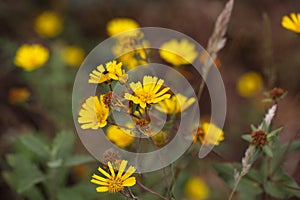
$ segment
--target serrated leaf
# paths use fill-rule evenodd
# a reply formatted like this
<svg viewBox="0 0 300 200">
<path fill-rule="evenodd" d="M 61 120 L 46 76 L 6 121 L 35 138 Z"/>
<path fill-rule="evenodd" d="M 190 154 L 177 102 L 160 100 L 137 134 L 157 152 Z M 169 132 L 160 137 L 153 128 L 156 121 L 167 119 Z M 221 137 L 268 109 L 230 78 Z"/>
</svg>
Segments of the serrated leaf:
<svg viewBox="0 0 300 200">
<path fill-rule="evenodd" d="M 85 155 L 77 155 L 70 157 L 66 158 L 63 164 L 64 167 L 70 167 L 75 166 L 81 164 L 88 163 L 86 162 L 91 162 L 95 160 L 93 157 Z"/>
<path fill-rule="evenodd" d="M 30 150 L 37 155 L 46 160 L 50 158 L 50 153 L 49 146 L 40 139 L 39 139 L 33 135 L 28 135 L 24 136 L 20 136 L 19 139 L 22 144 L 23 144 Z"/>
<path fill-rule="evenodd" d="M 67 132 L 62 132 L 58 134 L 57 135 L 53 142 L 51 153 L 53 157 L 54 158 L 58 159 L 59 158 L 64 158 L 71 154 L 73 148 L 74 142 L 74 137 L 73 133 Z"/>
<path fill-rule="evenodd" d="M 252 140 L 252 138 L 250 134 L 245 134 L 241 136 L 242 138 L 243 139 L 248 142 L 251 142 Z"/>
<path fill-rule="evenodd" d="M 267 145 L 266 144 L 263 148 L 263 152 L 267 154 L 268 156 L 272 158 L 273 157 L 273 153 L 271 148 Z"/>
</svg>

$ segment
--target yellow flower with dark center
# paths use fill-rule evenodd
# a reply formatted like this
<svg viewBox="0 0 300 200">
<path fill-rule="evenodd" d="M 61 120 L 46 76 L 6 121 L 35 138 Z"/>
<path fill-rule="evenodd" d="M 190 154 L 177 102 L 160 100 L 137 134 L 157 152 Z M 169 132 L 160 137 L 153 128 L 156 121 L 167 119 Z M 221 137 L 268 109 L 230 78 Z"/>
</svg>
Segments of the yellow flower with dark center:
<svg viewBox="0 0 300 200">
<path fill-rule="evenodd" d="M 245 97 L 252 97 L 259 93 L 262 89 L 263 83 L 263 79 L 261 75 L 255 72 L 249 72 L 244 74 L 238 79 L 237 86 L 237 91 L 240 96 Z"/>
<path fill-rule="evenodd" d="M 179 113 L 183 111 L 193 104 L 195 102 L 195 98 L 189 98 L 179 93 L 175 95 L 174 95 L 170 98 L 160 102 L 154 107 L 158 110 L 164 113 L 171 114 L 175 113 Z"/>
<path fill-rule="evenodd" d="M 117 34 L 122 33 L 122 32 L 131 30 L 139 28 L 139 24 L 134 20 L 129 18 L 117 18 L 113 19 L 107 23 L 107 32 L 109 36 L 113 36 Z"/>
<path fill-rule="evenodd" d="M 49 50 L 41 45 L 37 44 L 30 45 L 28 44 L 23 44 L 17 51 L 14 60 L 15 65 L 19 67 L 24 69 L 26 71 L 31 71 L 44 65 L 47 61 L 49 57 Z"/>
<path fill-rule="evenodd" d="M 198 53 L 195 48 L 195 45 L 184 38 L 185 39 L 180 40 L 180 41 L 173 39 L 168 42 L 164 43 L 160 48 L 159 52 L 161 57 L 166 61 L 174 65 L 174 66 L 178 66 L 182 65 L 191 64 L 195 59 L 198 55 Z"/>
<path fill-rule="evenodd" d="M 29 99 L 31 93 L 30 92 L 28 89 L 29 88 L 23 87 L 14 87 L 9 90 L 9 92 L 8 99 L 9 103 L 14 104 L 16 104 L 24 102 Z"/>
<path fill-rule="evenodd" d="M 291 13 L 290 16 L 291 17 L 285 16 L 282 18 L 281 25 L 285 28 L 296 33 L 300 33 L 300 13 L 294 14 L 296 13 Z"/>
<path fill-rule="evenodd" d="M 137 170 L 132 166 L 130 166 L 126 171 L 125 170 L 128 161 L 122 160 L 122 161 L 119 167 L 117 175 L 116 174 L 112 165 L 111 162 L 108 162 L 108 166 L 109 168 L 110 174 L 104 170 L 100 167 L 98 169 L 99 172 L 105 176 L 105 178 L 96 174 L 93 174 L 91 182 L 100 186 L 96 188 L 97 193 L 98 192 L 108 192 L 115 193 L 124 190 L 124 187 L 130 187 L 135 185 L 136 181 L 135 177 L 129 177 Z M 125 173 L 123 175 L 124 170 L 125 172 Z"/>
<path fill-rule="evenodd" d="M 115 125 L 112 125 L 108 127 L 107 132 L 107 138 L 113 142 L 118 146 L 122 148 L 129 146 L 134 140 L 134 138 L 131 133 L 130 130 L 125 129 L 121 128 L 120 127 Z"/>
<path fill-rule="evenodd" d="M 62 19 L 54 12 L 49 11 L 45 11 L 35 19 L 35 27 L 34 25 L 35 30 L 41 37 L 50 38 L 57 36 L 62 30 Z"/>
<path fill-rule="evenodd" d="M 148 76 L 144 76 L 143 79 L 143 86 L 140 81 L 135 83 L 133 82 L 130 83 L 130 87 L 134 93 L 134 95 L 127 93 L 126 92 L 124 97 L 125 99 L 133 101 L 133 103 L 139 105 L 143 108 L 145 108 L 147 104 L 157 103 L 165 99 L 170 98 L 170 94 L 164 94 L 169 91 L 170 88 L 166 87 L 161 90 L 160 90 L 163 85 L 164 81 L 163 79 L 159 79 L 159 81 L 157 77 Z"/>
<path fill-rule="evenodd" d="M 187 182 L 185 186 L 185 193 L 189 200 L 204 200 L 208 198 L 209 194 L 209 188 L 205 182 L 201 179 L 198 177 L 191 177 Z"/>
<path fill-rule="evenodd" d="M 92 71 L 92 73 L 90 73 L 90 78 L 88 82 L 91 83 L 97 84 L 113 80 L 118 80 L 122 83 L 126 83 L 128 78 L 128 76 L 122 68 L 122 62 L 117 63 L 117 61 L 113 60 L 115 61 L 108 62 L 105 67 L 102 65 L 97 66 L 97 69 Z"/>
<path fill-rule="evenodd" d="M 78 123 L 81 124 L 81 128 L 84 129 L 92 129 L 96 130 L 96 129 L 104 127 L 107 125 L 107 120 L 106 122 L 109 113 L 109 109 L 107 105 L 105 105 L 103 101 L 103 96 L 105 96 L 101 94 L 100 99 L 96 96 L 89 97 L 83 104 L 81 110 L 80 108 L 79 114 Z"/>
<path fill-rule="evenodd" d="M 79 67 L 83 61 L 85 57 L 85 53 L 83 49 L 75 46 L 68 46 L 63 49 L 62 54 L 63 59 L 66 64 L 72 67 Z"/>
</svg>

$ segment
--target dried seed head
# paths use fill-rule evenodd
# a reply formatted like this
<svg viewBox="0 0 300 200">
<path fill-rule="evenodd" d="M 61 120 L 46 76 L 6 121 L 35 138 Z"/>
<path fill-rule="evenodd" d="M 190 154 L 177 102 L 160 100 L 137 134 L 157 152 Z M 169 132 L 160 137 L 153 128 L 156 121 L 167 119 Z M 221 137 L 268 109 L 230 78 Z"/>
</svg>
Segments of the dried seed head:
<svg viewBox="0 0 300 200">
<path fill-rule="evenodd" d="M 262 149 L 265 144 L 266 146 L 267 140 L 267 134 L 262 130 L 257 130 L 251 133 L 252 140 L 253 139 L 251 143 L 253 145 L 255 145 L 259 148 L 257 149 Z"/>
<path fill-rule="evenodd" d="M 140 132 L 146 136 L 152 136 L 153 133 L 152 132 L 149 126 L 149 121 L 148 121 L 144 119 L 140 119 L 134 118 L 135 124 L 136 122 L 136 127 Z"/>
<path fill-rule="evenodd" d="M 268 91 L 269 95 L 272 99 L 276 99 L 281 97 L 284 93 L 284 90 L 281 88 L 276 87 Z"/>
<path fill-rule="evenodd" d="M 108 162 L 115 163 L 119 160 L 121 160 L 121 156 L 120 156 L 119 152 L 116 151 L 116 150 L 109 148 L 111 149 L 106 150 L 103 154 L 103 160 L 106 165 L 107 165 Z"/>
<path fill-rule="evenodd" d="M 113 92 L 109 91 L 111 92 L 108 92 L 108 93 L 104 95 L 103 100 L 104 104 L 108 106 L 109 108 L 111 104 L 113 99 Z"/>
</svg>

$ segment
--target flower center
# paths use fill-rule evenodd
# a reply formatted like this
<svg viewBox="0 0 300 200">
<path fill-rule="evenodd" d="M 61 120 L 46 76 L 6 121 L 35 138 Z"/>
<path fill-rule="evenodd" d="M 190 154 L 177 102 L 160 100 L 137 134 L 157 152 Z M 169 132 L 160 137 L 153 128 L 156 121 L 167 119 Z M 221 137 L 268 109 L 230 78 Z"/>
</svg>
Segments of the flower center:
<svg viewBox="0 0 300 200">
<path fill-rule="evenodd" d="M 124 189 L 123 182 L 124 181 L 120 178 L 116 177 L 110 177 L 112 178 L 108 180 L 108 190 L 111 192 L 118 192 Z"/>
<path fill-rule="evenodd" d="M 150 101 L 153 100 L 154 96 L 152 93 L 146 92 L 142 92 L 140 95 L 139 93 L 139 97 L 142 102 L 148 103 L 152 102 Z"/>
</svg>

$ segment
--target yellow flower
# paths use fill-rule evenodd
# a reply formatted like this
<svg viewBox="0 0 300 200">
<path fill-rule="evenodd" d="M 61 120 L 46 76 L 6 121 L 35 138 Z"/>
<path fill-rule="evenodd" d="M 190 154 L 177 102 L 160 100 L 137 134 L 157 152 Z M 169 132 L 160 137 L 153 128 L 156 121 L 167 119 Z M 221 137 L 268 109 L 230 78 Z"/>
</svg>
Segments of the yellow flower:
<svg viewBox="0 0 300 200">
<path fill-rule="evenodd" d="M 187 197 L 191 200 L 203 200 L 208 198 L 209 194 L 209 188 L 203 180 L 198 177 L 191 177 L 187 182 L 185 186 L 185 193 Z"/>
<path fill-rule="evenodd" d="M 41 37 L 50 38 L 57 36 L 62 30 L 62 21 L 60 17 L 55 13 L 50 11 L 46 11 L 41 14 L 35 19 L 35 27 L 34 25 L 35 30 Z"/>
<path fill-rule="evenodd" d="M 129 130 L 123 129 L 115 125 L 112 125 L 108 127 L 107 131 L 107 135 L 108 139 L 115 143 L 118 146 L 122 148 L 129 146 L 134 140 L 134 138 Z"/>
<path fill-rule="evenodd" d="M 143 79 L 143 86 L 140 81 L 136 83 L 132 82 L 130 83 L 130 87 L 135 94 L 135 95 L 130 94 L 126 92 L 124 97 L 125 99 L 133 101 L 134 104 L 139 104 L 142 108 L 146 108 L 146 104 L 157 103 L 165 99 L 170 98 L 170 94 L 165 94 L 170 88 L 167 87 L 159 91 L 162 86 L 164 82 L 164 80 L 163 79 L 159 79 L 159 81 L 157 77 L 148 76 L 144 76 Z"/>
<path fill-rule="evenodd" d="M 105 176 L 105 178 L 102 177 L 96 174 L 93 174 L 91 182 L 100 186 L 96 188 L 97 193 L 98 192 L 111 192 L 113 193 L 121 191 L 126 187 L 130 187 L 135 185 L 136 181 L 135 177 L 129 177 L 137 170 L 132 166 L 131 165 L 123 175 L 123 173 L 126 167 L 128 161 L 122 160 L 122 161 L 119 167 L 117 175 L 116 174 L 112 165 L 111 162 L 108 162 L 108 166 L 109 168 L 110 174 L 104 170 L 100 167 L 98 169 L 99 172 Z"/>
<path fill-rule="evenodd" d="M 73 67 L 78 67 L 83 61 L 85 57 L 85 53 L 84 50 L 78 47 L 74 46 L 68 46 L 63 49 L 62 54 L 63 59 L 66 64 Z"/>
<path fill-rule="evenodd" d="M 254 96 L 261 91 L 263 83 L 263 80 L 261 75 L 255 72 L 249 72 L 244 74 L 238 79 L 237 86 L 237 91 L 240 96 L 245 97 L 252 97 Z"/>
<path fill-rule="evenodd" d="M 79 116 L 78 120 L 79 124 L 83 124 L 81 126 L 82 129 L 88 129 L 90 128 L 95 130 L 99 128 L 105 127 L 107 124 L 107 120 L 106 122 L 109 112 L 109 107 L 105 105 L 103 101 L 103 95 L 100 96 L 100 102 L 98 97 L 96 96 L 89 97 L 84 103 L 81 108 L 79 112 Z"/>
<path fill-rule="evenodd" d="M 134 42 L 132 38 L 128 40 L 129 39 L 123 39 L 119 40 L 113 48 L 112 50 L 115 56 L 117 56 L 119 61 L 120 61 L 129 69 L 133 69 L 138 66 L 147 64 L 146 57 L 147 59 L 146 50 L 147 52 L 147 47 L 149 47 L 149 42 L 144 40 L 143 42 L 142 40 L 142 44 L 134 44 Z"/>
<path fill-rule="evenodd" d="M 165 100 L 158 103 L 159 104 L 155 106 L 156 109 L 164 113 L 171 114 L 175 113 L 179 113 L 183 111 L 193 104 L 195 102 L 195 98 L 189 98 L 179 93 L 169 98 L 171 99 L 165 99 Z"/>
<path fill-rule="evenodd" d="M 190 43 L 187 39 L 183 39 L 180 41 L 178 41 L 174 39 L 173 39 L 168 42 L 163 44 L 160 48 L 160 55 L 163 59 L 172 64 L 175 66 L 190 64 L 194 61 L 198 54 L 193 43 Z"/>
<path fill-rule="evenodd" d="M 118 80 L 122 83 L 126 83 L 129 75 L 125 74 L 125 70 L 122 70 L 122 62 L 117 63 L 116 61 L 112 61 L 107 63 L 106 64 L 106 68 L 102 65 L 97 66 L 97 69 L 92 71 L 92 72 L 90 75 L 89 83 L 99 84 L 100 83 L 106 82 L 112 80 Z"/>
<path fill-rule="evenodd" d="M 300 13 L 294 14 L 296 13 L 292 13 L 291 12 L 290 17 L 286 16 L 283 17 L 281 23 L 282 26 L 287 29 L 297 33 L 300 33 Z"/>
<path fill-rule="evenodd" d="M 112 36 L 121 33 L 125 31 L 129 31 L 130 30 L 139 28 L 139 25 L 135 20 L 127 18 L 117 18 L 113 19 L 107 23 L 107 32 L 109 36 Z"/>
<path fill-rule="evenodd" d="M 49 50 L 46 48 L 38 44 L 28 45 L 30 44 L 23 44 L 17 51 L 14 60 L 15 65 L 22 68 L 26 71 L 31 71 L 44 65 L 47 61 L 49 57 Z"/>
<path fill-rule="evenodd" d="M 9 90 L 8 99 L 9 103 L 14 104 L 20 103 L 24 102 L 29 99 L 31 93 L 30 92 L 28 89 L 29 88 L 21 87 L 14 87 Z"/>
<path fill-rule="evenodd" d="M 208 145 L 212 144 L 215 145 L 219 145 L 222 140 L 223 142 L 224 138 L 224 134 L 223 130 L 216 126 L 215 124 L 211 123 L 204 122 L 202 125 L 202 129 L 198 129 L 196 137 L 197 136 L 200 140 L 200 142 L 204 145 Z"/>
</svg>

